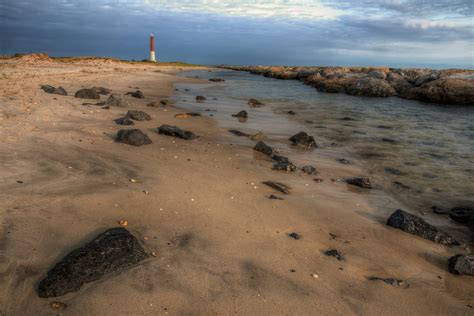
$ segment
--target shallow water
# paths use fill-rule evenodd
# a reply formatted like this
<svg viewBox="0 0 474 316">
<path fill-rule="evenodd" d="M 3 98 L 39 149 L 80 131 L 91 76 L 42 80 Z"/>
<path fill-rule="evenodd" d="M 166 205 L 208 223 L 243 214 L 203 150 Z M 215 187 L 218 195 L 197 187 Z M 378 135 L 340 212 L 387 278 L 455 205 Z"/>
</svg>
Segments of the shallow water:
<svg viewBox="0 0 474 316">
<path fill-rule="evenodd" d="M 302 127 L 317 139 L 322 148 L 316 152 L 324 155 L 324 148 L 338 148 L 340 158 L 347 158 L 362 166 L 377 185 L 381 185 L 383 189 L 409 208 L 427 212 L 432 205 L 447 207 L 474 204 L 474 107 L 463 107 L 429 104 L 396 98 L 367 98 L 336 94 L 321 93 L 297 81 L 287 81 L 267 78 L 242 72 L 221 70 L 212 72 L 204 71 L 185 72 L 183 76 L 204 78 L 224 78 L 226 82 L 178 86 L 181 93 L 176 100 L 185 107 L 205 112 L 213 115 L 224 128 L 241 128 L 246 131 L 271 133 L 273 139 L 285 140 Z M 238 121 L 229 119 L 230 115 L 241 110 L 246 110 L 251 114 L 244 127 Z M 268 106 L 251 110 L 247 104 L 248 98 L 257 98 Z M 194 101 L 195 95 L 204 95 L 209 99 L 201 104 Z M 268 121 L 268 110 L 279 114 Z M 288 114 L 287 110 L 294 110 L 295 115 Z"/>
</svg>

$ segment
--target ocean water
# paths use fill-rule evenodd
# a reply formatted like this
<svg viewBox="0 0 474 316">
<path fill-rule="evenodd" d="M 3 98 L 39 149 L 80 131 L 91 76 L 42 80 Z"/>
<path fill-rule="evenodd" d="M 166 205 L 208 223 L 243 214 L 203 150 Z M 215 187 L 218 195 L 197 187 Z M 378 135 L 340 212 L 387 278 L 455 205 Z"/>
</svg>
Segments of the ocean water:
<svg viewBox="0 0 474 316">
<path fill-rule="evenodd" d="M 178 105 L 214 116 L 223 128 L 238 128 L 247 132 L 263 131 L 274 139 L 283 141 L 301 128 L 313 135 L 321 147 L 313 153 L 325 155 L 325 148 L 331 148 L 333 158 L 346 158 L 360 164 L 374 183 L 410 209 L 428 213 L 433 205 L 446 208 L 474 205 L 474 107 L 463 107 L 439 104 L 431 104 L 396 98 L 371 98 L 322 93 L 298 81 L 273 79 L 242 72 L 222 70 L 185 72 L 182 76 L 204 78 L 223 78 L 226 82 L 178 85 L 179 93 L 176 99 Z M 241 110 L 248 110 L 250 117 L 243 125 L 230 116 Z M 247 102 L 251 97 L 261 100 L 267 106 L 250 110 Z M 209 99 L 204 103 L 196 103 L 193 98 L 197 95 L 204 95 Z M 295 111 L 294 115 L 287 114 L 289 110 Z"/>
</svg>

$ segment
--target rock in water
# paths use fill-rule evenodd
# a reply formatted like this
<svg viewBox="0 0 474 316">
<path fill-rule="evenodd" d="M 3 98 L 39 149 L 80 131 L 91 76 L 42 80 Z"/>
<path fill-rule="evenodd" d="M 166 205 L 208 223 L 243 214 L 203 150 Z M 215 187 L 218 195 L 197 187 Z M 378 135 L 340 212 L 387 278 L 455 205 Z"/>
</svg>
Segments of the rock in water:
<svg viewBox="0 0 474 316">
<path fill-rule="evenodd" d="M 359 177 L 354 177 L 352 178 L 345 179 L 347 180 L 345 181 L 349 184 L 363 188 L 371 188 L 373 187 L 369 178 Z"/>
<path fill-rule="evenodd" d="M 134 125 L 134 122 L 130 119 L 127 117 L 121 117 L 123 118 L 119 118 L 114 120 L 116 124 L 121 125 Z"/>
<path fill-rule="evenodd" d="M 294 145 L 301 145 L 307 147 L 312 147 L 316 148 L 317 146 L 313 136 L 309 136 L 306 132 L 301 132 L 297 134 L 289 138 L 289 139 L 293 144 Z"/>
<path fill-rule="evenodd" d="M 237 113 L 232 115 L 232 117 L 242 118 L 246 118 L 244 119 L 248 118 L 248 113 L 244 110 L 242 111 L 241 111 Z"/>
<path fill-rule="evenodd" d="M 449 258 L 448 262 L 449 272 L 453 274 L 460 275 L 467 275 L 474 276 L 474 254 L 469 254 L 465 255 L 459 254 Z"/>
<path fill-rule="evenodd" d="M 75 93 L 75 97 L 77 98 L 92 99 L 100 99 L 100 97 L 99 93 L 96 92 L 98 91 L 91 89 L 86 89 L 88 88 L 79 90 Z"/>
<path fill-rule="evenodd" d="M 252 108 L 255 108 L 260 107 L 264 105 L 261 101 L 252 98 L 248 101 L 248 105 Z"/>
<path fill-rule="evenodd" d="M 151 120 L 151 116 L 148 114 L 142 111 L 134 110 L 129 110 L 126 115 L 126 117 L 127 117 L 134 120 L 139 121 Z"/>
<path fill-rule="evenodd" d="M 60 87 L 56 88 L 52 86 L 48 85 L 43 85 L 42 84 L 41 89 L 48 93 L 61 95 L 66 96 L 67 96 L 67 93 L 64 88 Z"/>
<path fill-rule="evenodd" d="M 225 80 L 221 78 L 210 78 L 209 81 L 214 82 L 224 82 Z"/>
<path fill-rule="evenodd" d="M 259 141 L 254 147 L 253 149 L 256 151 L 260 152 L 268 156 L 272 156 L 273 152 L 273 149 L 269 146 L 264 143 L 265 142 Z"/>
<path fill-rule="evenodd" d="M 288 161 L 286 162 L 280 162 L 276 163 L 272 166 L 272 170 L 279 170 L 288 172 L 292 172 L 296 170 L 296 166 L 290 162 Z"/>
<path fill-rule="evenodd" d="M 109 229 L 87 244 L 71 252 L 59 262 L 48 272 L 46 277 L 40 283 L 38 287 L 38 295 L 44 298 L 61 296 L 71 292 L 78 291 L 83 285 L 97 280 L 113 272 L 118 272 L 137 264 L 147 258 L 148 254 L 144 250 L 139 243 L 137 239 L 123 227 Z"/>
<path fill-rule="evenodd" d="M 417 216 L 408 213 L 402 210 L 398 209 L 391 215 L 387 221 L 387 225 L 392 227 L 397 228 L 403 231 L 441 244 L 450 246 L 459 244 L 455 239 L 448 234 L 429 224 L 423 219 Z"/>
<path fill-rule="evenodd" d="M 285 194 L 289 194 L 289 189 L 291 188 L 282 183 L 273 181 L 266 181 L 262 183 L 276 190 Z"/>
<path fill-rule="evenodd" d="M 206 97 L 202 96 L 196 96 L 196 98 L 195 98 L 197 102 L 203 102 L 207 100 Z"/>
<path fill-rule="evenodd" d="M 238 130 L 231 129 L 227 131 L 237 136 L 246 136 L 246 137 L 250 136 L 249 134 L 242 132 Z"/>
<path fill-rule="evenodd" d="M 117 136 L 116 141 L 135 146 L 140 146 L 148 144 L 151 144 L 152 142 L 149 137 L 140 130 L 138 129 L 133 129 L 125 130 L 125 129 L 119 131 Z"/>
<path fill-rule="evenodd" d="M 128 106 L 128 102 L 125 101 L 120 94 L 111 94 L 107 99 L 105 102 L 105 105 L 110 106 L 124 107 Z"/>
<path fill-rule="evenodd" d="M 183 130 L 175 126 L 165 125 L 163 125 L 158 128 L 158 133 L 183 139 L 187 140 L 191 140 L 196 138 L 199 137 L 192 132 Z"/>
<path fill-rule="evenodd" d="M 136 92 L 127 92 L 126 95 L 131 95 L 133 97 L 142 99 L 145 98 L 144 94 L 139 90 L 134 91 Z"/>
</svg>

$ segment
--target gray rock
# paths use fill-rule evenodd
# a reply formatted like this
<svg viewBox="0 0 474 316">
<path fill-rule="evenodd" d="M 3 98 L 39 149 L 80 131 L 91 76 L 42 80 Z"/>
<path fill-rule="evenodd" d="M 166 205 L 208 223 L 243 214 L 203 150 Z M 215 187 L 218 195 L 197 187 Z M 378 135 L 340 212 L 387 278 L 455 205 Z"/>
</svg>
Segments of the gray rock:
<svg viewBox="0 0 474 316">
<path fill-rule="evenodd" d="M 152 142 L 148 136 L 138 129 L 130 129 L 126 130 L 121 130 L 119 131 L 117 136 L 116 141 L 135 146 L 140 146 L 153 143 Z"/>
<path fill-rule="evenodd" d="M 345 90 L 347 94 L 359 96 L 378 97 L 386 97 L 395 95 L 395 90 L 386 80 L 369 77 L 365 77 L 355 81 L 354 84 L 349 85 Z"/>
<path fill-rule="evenodd" d="M 310 165 L 306 165 L 308 166 L 304 166 L 300 169 L 305 173 L 306 173 L 310 175 L 314 175 L 318 174 L 318 173 L 315 167 L 314 167 Z"/>
<path fill-rule="evenodd" d="M 273 153 L 273 149 L 269 146 L 264 143 L 265 142 L 260 141 L 254 146 L 253 150 L 260 152 L 268 156 L 272 156 Z"/>
<path fill-rule="evenodd" d="M 403 231 L 440 244 L 451 246 L 459 244 L 455 239 L 448 234 L 429 224 L 423 219 L 417 216 L 408 213 L 402 210 L 398 209 L 391 215 L 387 221 L 387 225 L 392 227 L 397 228 Z"/>
<path fill-rule="evenodd" d="M 158 134 L 163 134 L 169 136 L 171 136 L 186 140 L 192 140 L 198 137 L 197 135 L 190 131 L 186 131 L 181 129 L 176 126 L 174 126 L 163 124 L 165 125 L 161 125 L 158 129 Z"/>
<path fill-rule="evenodd" d="M 380 70 L 373 70 L 371 71 L 366 74 L 370 77 L 378 79 L 386 79 L 386 75 L 384 71 Z"/>
<path fill-rule="evenodd" d="M 420 86 L 431 81 L 436 80 L 439 78 L 439 73 L 437 72 L 433 72 L 428 74 L 427 74 L 420 77 L 415 81 L 415 86 Z"/>
<path fill-rule="evenodd" d="M 98 93 L 102 95 L 107 95 L 111 93 L 111 90 L 107 88 L 103 87 L 98 87 L 95 86 L 91 88 L 96 91 Z"/>
<path fill-rule="evenodd" d="M 270 158 L 275 161 L 281 163 L 285 163 L 289 162 L 289 159 L 287 157 L 279 155 L 274 155 Z"/>
<path fill-rule="evenodd" d="M 134 122 L 130 119 L 127 117 L 121 117 L 123 118 L 119 118 L 114 120 L 116 124 L 121 125 L 134 125 Z"/>
<path fill-rule="evenodd" d="M 123 228 L 112 228 L 99 235 L 95 239 L 83 246 L 69 253 L 48 272 L 46 277 L 40 283 L 38 287 L 38 295 L 44 298 L 61 296 L 69 293 L 78 291 L 83 285 L 100 279 L 114 272 L 119 272 L 137 264 L 147 258 L 148 256 L 135 237 Z"/>
<path fill-rule="evenodd" d="M 449 272 L 453 274 L 460 275 L 467 275 L 474 276 L 474 254 L 469 254 L 465 255 L 459 254 L 449 258 L 448 263 Z"/>
<path fill-rule="evenodd" d="M 48 93 L 52 94 L 56 94 L 60 95 L 67 96 L 67 93 L 65 89 L 61 87 L 56 88 L 52 86 L 48 85 L 43 85 L 42 84 L 41 89 Z"/>
<path fill-rule="evenodd" d="M 309 136 L 306 132 L 301 132 L 299 133 L 294 135 L 289 138 L 293 145 L 299 145 L 310 148 L 314 148 L 318 147 L 316 142 L 313 136 Z"/>
<path fill-rule="evenodd" d="M 145 112 L 136 110 L 129 110 L 126 115 L 126 117 L 127 117 L 134 120 L 139 121 L 151 120 L 151 116 Z"/>
<path fill-rule="evenodd" d="M 127 101 L 124 100 L 120 94 L 111 94 L 107 99 L 105 102 L 105 105 L 110 106 L 125 107 L 129 105 Z"/>
<path fill-rule="evenodd" d="M 282 183 L 273 181 L 264 181 L 262 183 L 280 192 L 285 194 L 289 194 L 290 187 Z"/>
<path fill-rule="evenodd" d="M 100 96 L 98 92 L 92 89 L 88 89 L 87 88 L 79 90 L 75 93 L 75 98 L 94 99 L 100 99 Z"/>
</svg>

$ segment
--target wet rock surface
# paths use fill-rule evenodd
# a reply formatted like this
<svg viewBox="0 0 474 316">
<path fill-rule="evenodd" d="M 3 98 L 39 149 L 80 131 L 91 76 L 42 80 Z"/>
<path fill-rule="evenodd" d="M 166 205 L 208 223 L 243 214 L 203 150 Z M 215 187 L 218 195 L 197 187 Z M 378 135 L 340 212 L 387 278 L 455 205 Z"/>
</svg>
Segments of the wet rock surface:
<svg viewBox="0 0 474 316">
<path fill-rule="evenodd" d="M 467 275 L 474 276 L 474 254 L 468 254 L 466 255 L 460 254 L 453 256 L 448 259 L 448 268 L 450 273 L 458 275 Z"/>
<path fill-rule="evenodd" d="M 151 116 L 145 112 L 136 110 L 129 110 L 125 116 L 129 118 L 138 121 L 142 121 L 151 120 Z"/>
<path fill-rule="evenodd" d="M 48 272 L 46 277 L 39 283 L 38 290 L 38 295 L 44 298 L 61 296 L 69 293 L 78 291 L 84 284 L 92 282 L 102 278 L 114 272 L 119 272 L 137 264 L 147 258 L 148 256 L 135 237 L 124 228 L 112 228 L 102 233 L 93 240 L 85 245 L 69 253 Z"/>
<path fill-rule="evenodd" d="M 391 215 L 387 221 L 387 225 L 392 227 L 397 228 L 403 231 L 440 244 L 451 246 L 459 244 L 455 239 L 445 232 L 433 226 L 428 223 L 423 219 L 415 215 L 406 212 L 402 210 L 398 209 Z"/>
<path fill-rule="evenodd" d="M 134 123 L 130 118 L 126 117 L 121 117 L 123 118 L 118 118 L 114 120 L 116 124 L 121 125 L 134 125 Z"/>
<path fill-rule="evenodd" d="M 165 124 L 166 125 L 161 125 L 158 129 L 158 133 L 161 134 L 168 135 L 166 136 L 171 136 L 186 140 L 192 140 L 197 138 L 198 136 L 193 133 L 194 132 L 183 130 L 176 126 L 167 125 Z"/>
<path fill-rule="evenodd" d="M 137 90 L 133 92 L 128 92 L 124 94 L 127 95 L 131 95 L 133 97 L 141 99 L 145 98 L 144 94 L 139 90 Z"/>
<path fill-rule="evenodd" d="M 289 162 L 289 159 L 287 157 L 279 155 L 274 154 L 274 155 L 271 156 L 272 160 L 277 161 L 275 162 L 284 163 Z"/>
<path fill-rule="evenodd" d="M 290 187 L 282 183 L 273 181 L 264 181 L 262 183 L 280 192 L 285 194 L 289 194 Z"/>
<path fill-rule="evenodd" d="M 214 82 L 224 82 L 225 80 L 221 78 L 210 78 L 209 81 Z"/>
<path fill-rule="evenodd" d="M 98 92 L 93 89 L 90 89 L 86 88 L 84 89 L 79 90 L 75 93 L 75 97 L 77 98 L 90 99 L 100 99 L 100 96 Z"/>
<path fill-rule="evenodd" d="M 248 102 L 248 104 L 251 108 L 255 108 L 260 107 L 264 105 L 265 104 L 260 101 L 256 99 L 251 98 Z"/>
<path fill-rule="evenodd" d="M 232 117 L 242 118 L 247 119 L 248 117 L 248 113 L 244 110 L 242 111 L 241 111 L 237 113 L 232 115 Z"/>
<path fill-rule="evenodd" d="M 119 142 L 135 146 L 140 146 L 152 143 L 151 139 L 139 129 L 126 129 L 128 130 L 123 129 L 118 132 L 117 136 L 116 141 Z"/>
<path fill-rule="evenodd" d="M 326 251 L 323 253 L 327 256 L 335 257 L 338 261 L 344 261 L 345 259 L 343 255 L 336 249 L 331 249 Z"/>
<path fill-rule="evenodd" d="M 207 98 L 203 96 L 196 96 L 195 100 L 198 102 L 203 102 L 207 100 Z"/>
<path fill-rule="evenodd" d="M 298 145 L 310 148 L 316 148 L 317 146 L 316 142 L 313 136 L 309 136 L 306 132 L 298 132 L 300 133 L 294 135 L 289 138 L 293 145 Z"/>
<path fill-rule="evenodd" d="M 272 166 L 272 170 L 277 170 L 289 172 L 292 172 L 296 170 L 296 166 L 292 163 L 288 161 L 286 162 L 280 162 L 276 163 Z"/>
<path fill-rule="evenodd" d="M 56 87 L 58 88 L 48 85 L 43 85 L 42 84 L 41 89 L 47 93 L 53 94 L 57 94 L 60 95 L 67 96 L 67 94 L 66 90 L 62 87 Z"/>
<path fill-rule="evenodd" d="M 273 149 L 269 146 L 264 143 L 265 142 L 260 141 L 254 146 L 253 150 L 260 152 L 268 156 L 272 156 L 273 154 Z"/>
<path fill-rule="evenodd" d="M 369 178 L 361 177 L 354 177 L 346 179 L 346 183 L 363 188 L 369 188 L 367 189 L 373 188 L 373 187 Z"/>
<path fill-rule="evenodd" d="M 241 136 L 249 137 L 250 135 L 241 131 L 233 129 L 227 131 L 235 135 L 240 137 Z"/>
<path fill-rule="evenodd" d="M 318 173 L 315 167 L 314 167 L 310 165 L 306 165 L 301 168 L 302 172 L 303 172 L 310 175 L 314 175 L 318 174 Z"/>
<path fill-rule="evenodd" d="M 472 216 L 473 218 L 474 216 L 474 209 L 467 207 L 453 207 L 449 213 L 449 217 L 457 222 L 464 224 L 468 224 Z"/>
<path fill-rule="evenodd" d="M 129 105 L 127 101 L 126 102 L 120 94 L 111 94 L 107 99 L 105 102 L 105 105 L 110 106 L 125 107 Z"/>
</svg>

